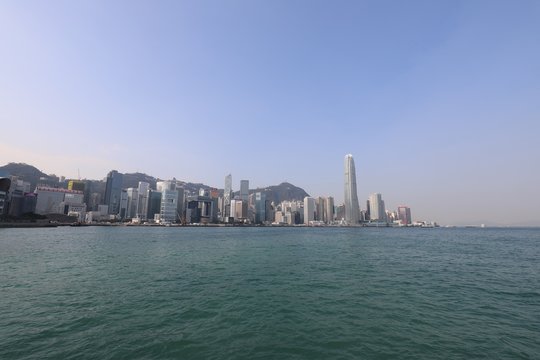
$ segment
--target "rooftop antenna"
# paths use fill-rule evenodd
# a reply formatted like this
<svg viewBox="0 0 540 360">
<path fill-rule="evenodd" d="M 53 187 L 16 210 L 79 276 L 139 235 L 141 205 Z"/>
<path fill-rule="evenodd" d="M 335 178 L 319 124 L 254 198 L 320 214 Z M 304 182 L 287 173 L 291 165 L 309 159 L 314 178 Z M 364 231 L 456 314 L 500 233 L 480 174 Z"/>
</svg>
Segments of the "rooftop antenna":
<svg viewBox="0 0 540 360">
<path fill-rule="evenodd" d="M 79 167 L 77 170 L 78 170 L 78 180 L 81 180 L 80 171 Z"/>
</svg>

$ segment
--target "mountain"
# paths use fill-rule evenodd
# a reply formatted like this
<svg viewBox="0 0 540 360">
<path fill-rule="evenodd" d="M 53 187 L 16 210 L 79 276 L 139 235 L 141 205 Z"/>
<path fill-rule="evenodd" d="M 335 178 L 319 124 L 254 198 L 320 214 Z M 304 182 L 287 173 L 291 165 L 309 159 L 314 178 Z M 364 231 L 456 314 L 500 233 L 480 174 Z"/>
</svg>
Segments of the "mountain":
<svg viewBox="0 0 540 360">
<path fill-rule="evenodd" d="M 34 166 L 23 163 L 7 163 L 9 164 L 0 167 L 0 175 L 5 176 L 9 175 L 13 176 L 17 176 L 25 181 L 30 182 L 32 190 L 40 181 L 40 179 L 47 181 L 58 181 L 58 178 L 54 175 L 48 175 L 38 169 Z"/>
<path fill-rule="evenodd" d="M 146 182 L 150 184 L 150 188 L 155 189 L 156 187 L 156 183 L 157 179 L 149 175 L 142 173 L 127 173 L 123 174 L 122 179 L 122 188 L 137 188 L 139 182 Z"/>
<path fill-rule="evenodd" d="M 303 189 L 287 182 L 284 182 L 278 185 L 270 186 L 263 188 L 251 189 L 249 192 L 250 194 L 258 192 L 261 192 L 265 194 L 268 201 L 273 201 L 276 205 L 282 201 L 289 200 L 287 201 L 298 200 L 303 201 L 304 198 L 310 195 Z M 239 195 L 239 192 L 235 192 L 235 195 Z"/>
<path fill-rule="evenodd" d="M 31 183 L 32 192 L 37 183 L 45 183 L 56 184 L 61 187 L 67 185 L 58 183 L 58 177 L 54 175 L 48 175 L 31 165 L 23 163 L 10 163 L 0 167 L 0 176 L 10 175 L 17 176 Z M 302 200 L 309 195 L 301 188 L 287 182 L 284 182 L 278 185 L 270 186 L 263 188 L 251 189 L 248 193 L 262 192 L 266 194 L 266 199 L 275 203 L 278 203 L 285 200 Z M 139 182 L 148 182 L 151 188 L 155 189 L 156 182 L 160 180 L 148 174 L 136 172 L 138 173 L 123 173 L 123 188 L 137 187 Z M 197 194 L 200 188 L 208 190 L 213 188 L 209 186 L 201 183 L 194 183 L 179 181 L 179 184 L 190 194 Z M 105 190 L 105 182 L 101 180 L 87 180 L 87 189 L 91 192 L 99 192 L 104 194 Z M 223 189 L 219 189 L 220 195 L 223 195 Z"/>
</svg>

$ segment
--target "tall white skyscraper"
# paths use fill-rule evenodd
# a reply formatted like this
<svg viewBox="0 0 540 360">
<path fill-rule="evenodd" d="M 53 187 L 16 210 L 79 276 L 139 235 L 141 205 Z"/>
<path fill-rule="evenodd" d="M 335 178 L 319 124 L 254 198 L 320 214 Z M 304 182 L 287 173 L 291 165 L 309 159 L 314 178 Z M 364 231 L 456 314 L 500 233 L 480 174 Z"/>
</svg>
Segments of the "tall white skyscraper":
<svg viewBox="0 0 540 360">
<path fill-rule="evenodd" d="M 352 225 L 358 223 L 360 219 L 360 211 L 357 193 L 356 174 L 354 160 L 352 154 L 346 154 L 344 164 L 345 172 L 345 191 L 344 195 L 345 211 L 345 219 L 348 224 Z"/>
</svg>

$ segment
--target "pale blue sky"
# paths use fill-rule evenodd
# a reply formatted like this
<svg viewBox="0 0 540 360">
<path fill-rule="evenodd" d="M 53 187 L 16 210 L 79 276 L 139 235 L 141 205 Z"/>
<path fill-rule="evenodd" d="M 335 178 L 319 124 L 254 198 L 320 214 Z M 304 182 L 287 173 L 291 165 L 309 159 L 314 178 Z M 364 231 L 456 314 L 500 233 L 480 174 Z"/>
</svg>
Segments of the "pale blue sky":
<svg viewBox="0 0 540 360">
<path fill-rule="evenodd" d="M 232 172 L 234 188 L 239 188 L 239 179 L 250 179 L 251 187 L 275 184 L 286 180 L 306 189 L 312 195 L 332 195 L 339 203 L 343 198 L 343 156 L 351 152 L 355 157 L 360 207 L 371 192 L 381 192 L 389 208 L 408 203 L 415 219 L 433 219 L 445 224 L 487 223 L 540 225 L 540 1 L 530 1 L 48 1 L 4 1 L 0 1 L 0 121 L 3 135 L 0 141 L 0 165 L 12 161 L 30 163 L 47 172 L 72 177 L 102 178 L 113 168 L 123 172 L 139 171 L 163 178 L 177 178 L 223 188 L 224 176 Z"/>
</svg>

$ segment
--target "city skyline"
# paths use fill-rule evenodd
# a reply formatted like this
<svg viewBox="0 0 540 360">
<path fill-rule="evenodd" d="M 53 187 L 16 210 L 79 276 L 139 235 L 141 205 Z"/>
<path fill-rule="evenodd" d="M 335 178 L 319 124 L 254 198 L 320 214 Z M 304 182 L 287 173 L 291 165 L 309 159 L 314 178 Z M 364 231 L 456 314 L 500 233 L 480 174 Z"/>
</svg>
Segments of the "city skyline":
<svg viewBox="0 0 540 360">
<path fill-rule="evenodd" d="M 417 218 L 433 219 L 445 224 L 540 225 L 535 206 L 540 200 L 540 171 L 535 165 L 540 157 L 539 133 L 540 53 L 538 46 L 540 3 L 533 1 L 514 2 L 460 1 L 385 3 L 372 1 L 334 4 L 318 2 L 163 2 L 156 4 L 137 2 L 50 3 L 5 1 L 0 4 L 0 77 L 0 118 L 4 136 L 0 142 L 0 163 L 25 162 L 52 174 L 101 180 L 113 168 L 124 174 L 139 171 L 164 179 L 176 178 L 222 188 L 224 175 L 231 173 L 235 179 L 248 179 L 254 188 L 288 181 L 305 189 L 311 196 L 334 195 L 336 204 L 343 202 L 342 154 L 353 153 L 360 174 L 358 191 L 361 208 L 370 194 L 382 193 L 388 209 L 407 203 Z"/>
</svg>

